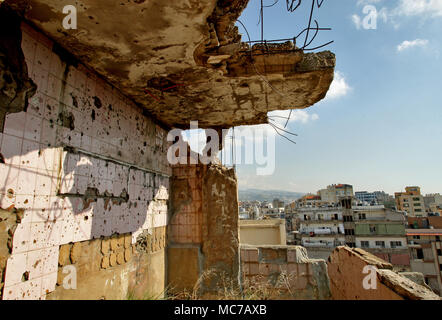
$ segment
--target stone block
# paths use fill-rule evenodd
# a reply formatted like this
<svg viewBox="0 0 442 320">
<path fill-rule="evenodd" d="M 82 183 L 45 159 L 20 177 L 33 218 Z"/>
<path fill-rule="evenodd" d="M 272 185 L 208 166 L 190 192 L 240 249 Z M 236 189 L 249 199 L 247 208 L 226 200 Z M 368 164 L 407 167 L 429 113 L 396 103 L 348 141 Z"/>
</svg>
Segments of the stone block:
<svg viewBox="0 0 442 320">
<path fill-rule="evenodd" d="M 71 245 L 67 244 L 68 245 L 64 245 L 60 246 L 59 255 L 59 259 L 58 264 L 61 266 L 69 265 L 70 263 L 70 259 Z"/>
<path fill-rule="evenodd" d="M 114 267 L 115 266 L 117 265 L 117 255 L 116 253 L 112 253 L 109 258 L 110 260 L 110 266 Z"/>
<path fill-rule="evenodd" d="M 132 243 L 132 239 L 131 234 L 126 234 L 124 238 L 124 248 L 127 249 L 131 247 Z"/>
<path fill-rule="evenodd" d="M 110 264 L 110 260 L 109 256 L 104 256 L 102 259 L 101 264 L 101 268 L 105 269 L 109 268 Z"/>
<path fill-rule="evenodd" d="M 124 249 L 119 249 L 119 251 L 117 253 L 117 263 L 120 265 L 125 263 L 125 253 Z"/>
<path fill-rule="evenodd" d="M 111 250 L 115 252 L 116 251 L 118 250 L 119 244 L 119 238 L 117 237 L 112 237 L 110 240 L 110 246 Z"/>
<path fill-rule="evenodd" d="M 249 271 L 250 275 L 258 275 L 259 273 L 259 264 L 257 263 L 249 263 Z"/>
<path fill-rule="evenodd" d="M 278 259 L 280 255 L 278 251 L 279 251 L 278 249 L 268 248 L 262 248 L 261 251 L 261 257 L 263 261 L 271 261 L 276 260 Z"/>
<path fill-rule="evenodd" d="M 287 262 L 296 262 L 296 250 L 290 249 L 288 249 L 287 252 Z"/>
<path fill-rule="evenodd" d="M 103 241 L 102 239 L 101 246 L 101 252 L 103 255 L 107 255 L 109 253 L 110 249 L 110 239 L 104 239 Z"/>
<path fill-rule="evenodd" d="M 128 247 L 130 248 L 125 249 L 124 256 L 125 261 L 128 262 L 132 259 L 133 254 L 133 250 L 132 247 Z"/>
<path fill-rule="evenodd" d="M 181 247 L 168 247 L 167 251 L 168 257 L 168 281 L 172 291 L 178 292 L 185 289 L 192 290 L 200 275 L 199 258 L 199 247 L 189 247 L 185 248 Z"/>
<path fill-rule="evenodd" d="M 258 262 L 259 260 L 259 254 L 258 249 L 249 249 L 248 251 L 247 249 L 248 257 L 248 261 L 251 262 Z"/>
<path fill-rule="evenodd" d="M 270 275 L 271 271 L 271 265 L 267 263 L 260 263 L 259 266 L 259 274 L 266 276 Z"/>
<path fill-rule="evenodd" d="M 249 264 L 247 263 L 242 263 L 242 272 L 244 276 L 245 274 L 245 276 L 250 274 L 249 268 Z"/>
<path fill-rule="evenodd" d="M 71 261 L 74 265 L 76 263 L 80 260 L 82 249 L 82 243 L 80 242 L 76 242 L 72 247 L 70 253 L 70 257 Z"/>
</svg>

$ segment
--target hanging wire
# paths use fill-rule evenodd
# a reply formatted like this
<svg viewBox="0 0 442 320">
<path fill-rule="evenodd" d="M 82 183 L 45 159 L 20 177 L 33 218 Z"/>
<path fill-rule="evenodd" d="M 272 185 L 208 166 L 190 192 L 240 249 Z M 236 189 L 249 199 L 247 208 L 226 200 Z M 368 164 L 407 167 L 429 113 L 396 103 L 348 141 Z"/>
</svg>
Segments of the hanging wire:
<svg viewBox="0 0 442 320">
<path fill-rule="evenodd" d="M 274 129 L 277 134 L 289 141 L 294 144 L 296 144 L 296 142 L 287 137 L 279 132 L 277 127 L 271 123 L 268 124 Z"/>
<path fill-rule="evenodd" d="M 290 132 L 277 126 L 274 124 L 275 127 L 284 132 L 294 136 L 298 136 L 297 134 L 293 133 Z M 270 121 L 272 121 L 276 123 L 276 121 L 272 120 Z"/>
<path fill-rule="evenodd" d="M 245 41 L 250 45 L 249 51 L 252 62 L 252 65 L 256 73 L 271 89 L 282 97 L 286 96 L 271 85 L 269 81 L 257 70 L 256 66 L 253 62 L 253 49 L 252 45 L 255 43 L 259 43 L 264 44 L 267 49 L 267 43 L 287 41 L 293 41 L 294 45 L 294 50 L 283 50 L 286 51 L 310 51 L 322 48 L 334 42 L 334 40 L 313 48 L 308 48 L 316 38 L 320 30 L 321 31 L 330 31 L 332 28 L 320 28 L 317 20 L 313 20 L 313 16 L 315 5 L 320 9 L 325 0 L 316 0 L 312 0 L 312 4 L 309 17 L 308 27 L 304 29 L 297 35 L 294 38 L 290 39 L 264 40 L 264 8 L 274 7 L 280 0 L 276 0 L 270 5 L 264 5 L 264 0 L 261 0 L 261 5 L 258 24 L 261 24 L 261 41 L 252 41 L 249 32 L 243 23 L 239 19 L 238 21 L 244 29 L 247 35 L 249 41 Z M 291 119 L 293 112 L 292 108 L 289 113 L 288 117 L 274 116 L 268 116 L 270 122 L 268 124 L 272 126 L 275 131 L 281 136 L 295 144 L 297 143 L 286 137 L 282 132 L 296 136 L 298 135 L 285 130 L 287 127 Z M 295 12 L 302 4 L 302 0 L 286 0 L 287 11 L 291 13 Z M 284 128 L 281 128 L 275 125 L 276 121 L 271 118 L 276 117 L 286 119 Z M 297 39 L 303 35 L 305 32 L 304 45 L 300 48 L 296 48 Z M 309 39 L 311 29 L 315 31 L 314 35 Z M 257 53 L 256 55 L 262 55 L 267 53 Z M 313 22 L 316 27 L 311 27 Z"/>
</svg>

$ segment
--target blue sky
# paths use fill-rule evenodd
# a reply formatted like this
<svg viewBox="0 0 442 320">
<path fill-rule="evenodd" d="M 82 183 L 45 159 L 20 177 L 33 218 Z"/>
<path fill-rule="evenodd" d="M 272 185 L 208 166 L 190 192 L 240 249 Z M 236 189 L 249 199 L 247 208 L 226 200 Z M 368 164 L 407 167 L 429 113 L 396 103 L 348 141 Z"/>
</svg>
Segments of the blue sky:
<svg viewBox="0 0 442 320">
<path fill-rule="evenodd" d="M 442 192 L 442 61 L 440 57 L 442 50 L 442 1 L 425 1 L 415 0 L 403 1 L 389 0 L 367 1 L 345 0 L 325 0 L 321 8 L 315 11 L 315 16 L 321 27 L 332 27 L 332 31 L 323 32 L 315 43 L 320 44 L 332 40 L 336 41 L 326 49 L 335 52 L 337 59 L 336 70 L 339 74 L 330 94 L 325 100 L 298 114 L 289 125 L 290 131 L 298 133 L 295 146 L 278 136 L 276 140 L 276 170 L 272 176 L 257 176 L 254 166 L 240 165 L 237 170 L 241 188 L 278 189 L 305 192 L 313 192 L 329 184 L 343 182 L 353 184 L 356 190 L 384 190 L 390 193 L 401 190 L 407 185 L 420 185 L 424 193 Z M 291 38 L 308 23 L 306 13 L 310 10 L 311 0 L 302 1 L 299 13 L 287 13 L 284 0 L 265 11 L 265 39 Z M 240 19 L 246 26 L 252 39 L 260 39 L 260 27 L 257 26 L 260 0 L 252 0 Z M 356 23 L 367 17 L 362 11 L 367 4 L 374 5 L 378 12 L 377 29 L 365 29 Z M 265 4 L 272 4 L 274 0 L 265 0 Z"/>
<path fill-rule="evenodd" d="M 276 170 L 272 176 L 257 176 L 254 165 L 238 165 L 237 171 L 240 188 L 272 189 L 305 192 L 314 192 L 332 183 L 350 183 L 357 190 L 396 192 L 408 185 L 419 185 L 424 193 L 442 192 L 442 58 L 442 0 L 325 0 L 321 8 L 315 10 L 314 17 L 321 27 L 332 27 L 332 31 L 323 31 L 312 45 L 319 45 L 334 39 L 333 44 L 325 48 L 336 54 L 337 60 L 335 80 L 326 99 L 307 109 L 295 112 L 293 119 L 288 126 L 289 130 L 298 134 L 295 146 L 276 135 Z M 265 39 L 291 38 L 307 26 L 312 0 L 303 0 L 297 13 L 287 13 L 285 0 L 281 0 L 273 7 L 265 10 Z M 240 18 L 247 28 L 252 40 L 260 40 L 259 12 L 260 0 L 250 0 L 248 7 Z M 363 22 L 367 15 L 363 11 L 366 5 L 375 6 L 377 13 L 377 29 L 366 29 Z M 273 4 L 274 0 L 264 0 L 265 5 Z M 243 29 L 239 27 L 245 41 L 247 37 Z M 289 111 L 283 111 L 280 115 L 287 115 Z"/>
</svg>

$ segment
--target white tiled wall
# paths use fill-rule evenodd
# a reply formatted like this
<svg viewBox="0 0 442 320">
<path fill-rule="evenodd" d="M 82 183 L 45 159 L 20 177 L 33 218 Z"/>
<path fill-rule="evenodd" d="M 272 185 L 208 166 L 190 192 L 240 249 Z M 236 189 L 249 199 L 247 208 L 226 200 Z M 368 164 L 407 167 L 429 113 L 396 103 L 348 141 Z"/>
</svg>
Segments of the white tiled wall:
<svg viewBox="0 0 442 320">
<path fill-rule="evenodd" d="M 118 91 L 82 66 L 70 67 L 65 77 L 66 66 L 52 50 L 52 42 L 24 24 L 22 46 L 27 62 L 29 74 L 39 88 L 36 95 L 30 99 L 27 111 L 7 115 L 3 133 L 0 133 L 0 151 L 5 160 L 5 164 L 0 164 L 0 208 L 5 209 L 13 207 L 25 210 L 24 217 L 14 233 L 12 254 L 7 263 L 3 299 L 44 299 L 46 294 L 54 290 L 57 278 L 59 246 L 68 243 L 88 240 L 117 233 L 133 233 L 133 242 L 143 230 L 166 225 L 170 169 L 166 157 L 167 151 L 166 132 L 143 115 L 135 105 Z M 81 197 L 88 188 L 97 188 L 100 198 L 87 206 Z M 60 112 L 73 118 L 73 129 L 62 126 L 58 120 Z M 102 197 L 120 197 L 124 188 L 128 194 L 130 201 L 117 204 Z M 80 153 L 71 153 L 63 146 L 79 148 Z M 100 99 L 101 107 L 96 107 L 96 96 Z"/>
</svg>

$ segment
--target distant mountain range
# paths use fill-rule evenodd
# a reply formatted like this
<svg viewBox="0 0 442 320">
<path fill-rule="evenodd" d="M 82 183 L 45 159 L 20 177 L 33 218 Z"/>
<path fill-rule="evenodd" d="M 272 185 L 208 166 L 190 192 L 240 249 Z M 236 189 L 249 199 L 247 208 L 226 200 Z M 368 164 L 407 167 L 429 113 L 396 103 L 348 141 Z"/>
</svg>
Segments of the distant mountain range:
<svg viewBox="0 0 442 320">
<path fill-rule="evenodd" d="M 238 194 L 239 192 L 239 201 L 251 201 L 255 200 L 262 201 L 267 201 L 271 202 L 273 199 L 277 198 L 282 201 L 283 201 L 287 204 L 298 199 L 302 197 L 305 193 L 294 192 L 279 190 L 271 190 L 249 189 L 239 189 Z"/>
</svg>

